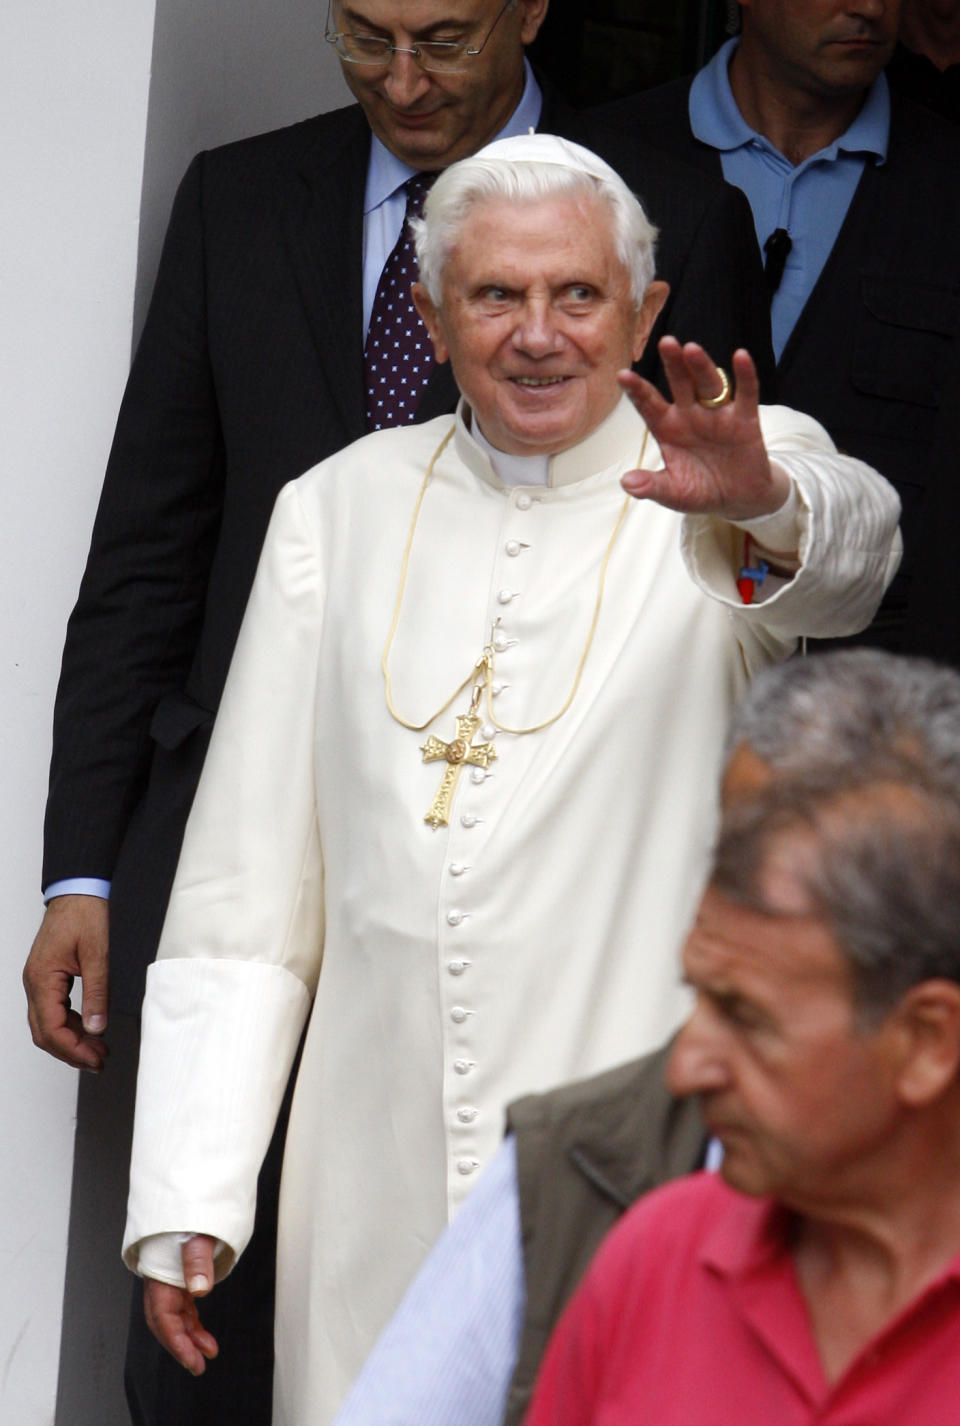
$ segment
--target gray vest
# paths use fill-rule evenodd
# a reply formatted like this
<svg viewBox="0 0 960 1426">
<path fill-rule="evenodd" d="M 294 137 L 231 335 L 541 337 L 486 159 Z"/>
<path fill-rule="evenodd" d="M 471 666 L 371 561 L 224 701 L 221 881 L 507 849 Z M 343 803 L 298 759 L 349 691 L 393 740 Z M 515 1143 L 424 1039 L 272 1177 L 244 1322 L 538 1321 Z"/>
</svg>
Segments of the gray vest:
<svg viewBox="0 0 960 1426">
<path fill-rule="evenodd" d="M 696 1102 L 674 1100 L 662 1079 L 669 1046 L 649 1056 L 547 1094 L 525 1097 L 509 1107 L 507 1120 L 516 1140 L 522 1236 L 527 1298 L 516 1367 L 508 1395 L 504 1426 L 519 1426 L 529 1403 L 535 1377 L 551 1331 L 606 1232 L 637 1198 L 664 1182 L 694 1170 L 702 1165 L 706 1139 Z"/>
</svg>

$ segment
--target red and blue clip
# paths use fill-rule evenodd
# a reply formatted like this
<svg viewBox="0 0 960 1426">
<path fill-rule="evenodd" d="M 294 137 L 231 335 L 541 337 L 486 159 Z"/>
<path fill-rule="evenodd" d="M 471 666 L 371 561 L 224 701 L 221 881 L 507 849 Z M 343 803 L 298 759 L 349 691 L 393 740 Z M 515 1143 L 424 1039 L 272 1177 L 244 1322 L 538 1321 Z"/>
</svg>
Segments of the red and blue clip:
<svg viewBox="0 0 960 1426">
<path fill-rule="evenodd" d="M 741 569 L 736 583 L 743 605 L 750 605 L 754 602 L 757 590 L 763 583 L 769 571 L 769 565 L 762 559 L 754 566 L 749 565 L 750 551 L 750 542 L 748 536 L 745 541 L 744 558 L 746 562 Z"/>
</svg>

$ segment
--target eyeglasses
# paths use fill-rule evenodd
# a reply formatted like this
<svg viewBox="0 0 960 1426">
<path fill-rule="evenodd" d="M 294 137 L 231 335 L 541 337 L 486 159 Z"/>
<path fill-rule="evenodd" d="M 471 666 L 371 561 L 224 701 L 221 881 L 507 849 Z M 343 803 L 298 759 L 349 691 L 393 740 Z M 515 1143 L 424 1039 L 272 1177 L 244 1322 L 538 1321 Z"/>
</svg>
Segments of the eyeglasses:
<svg viewBox="0 0 960 1426">
<path fill-rule="evenodd" d="M 330 31 L 332 4 L 329 0 L 325 39 L 333 45 L 340 59 L 352 64 L 385 67 L 389 66 L 395 54 L 410 54 L 420 68 L 426 71 L 451 73 L 469 69 L 469 64 L 463 62 L 475 57 L 481 53 L 504 13 L 515 6 L 516 0 L 506 0 L 479 45 L 474 46 L 466 42 L 444 41 L 420 41 L 410 48 L 393 45 L 388 39 L 379 36 Z"/>
</svg>

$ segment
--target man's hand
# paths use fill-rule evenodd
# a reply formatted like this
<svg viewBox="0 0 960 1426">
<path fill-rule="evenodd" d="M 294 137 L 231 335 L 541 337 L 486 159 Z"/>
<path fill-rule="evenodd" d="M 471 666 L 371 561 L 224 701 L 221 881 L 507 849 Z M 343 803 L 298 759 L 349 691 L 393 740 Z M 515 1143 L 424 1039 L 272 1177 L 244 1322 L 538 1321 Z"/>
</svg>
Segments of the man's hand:
<svg viewBox="0 0 960 1426">
<path fill-rule="evenodd" d="M 629 371 L 619 372 L 619 382 L 642 416 L 661 449 L 665 467 L 657 471 L 630 471 L 622 479 L 624 490 L 638 498 L 649 499 L 682 513 L 712 513 L 734 522 L 773 513 L 783 505 L 790 491 L 789 476 L 768 461 L 758 417 L 759 385 L 751 355 L 741 348 L 733 356 L 734 398 L 725 404 L 711 409 L 700 403 L 722 394 L 723 379 L 707 353 L 694 342 L 683 346 L 673 337 L 663 337 L 657 347 L 675 400 L 671 404 L 649 383 Z"/>
<path fill-rule="evenodd" d="M 144 1279 L 144 1308 L 147 1325 L 160 1344 L 192 1375 L 199 1376 L 206 1370 L 206 1361 L 216 1357 L 219 1349 L 216 1340 L 201 1324 L 194 1299 L 206 1295 L 214 1283 L 213 1258 L 215 1239 L 206 1235 L 195 1235 L 182 1245 L 183 1276 L 188 1286 L 181 1288 L 148 1278 Z"/>
<path fill-rule="evenodd" d="M 82 895 L 65 895 L 51 899 L 23 970 L 23 980 L 28 1002 L 28 1018 L 35 1045 L 73 1067 L 99 1072 L 109 1051 L 102 1037 L 107 1021 L 108 997 L 108 902 L 102 898 Z M 69 998 L 73 979 L 82 978 L 82 1015 L 71 1009 Z"/>
</svg>

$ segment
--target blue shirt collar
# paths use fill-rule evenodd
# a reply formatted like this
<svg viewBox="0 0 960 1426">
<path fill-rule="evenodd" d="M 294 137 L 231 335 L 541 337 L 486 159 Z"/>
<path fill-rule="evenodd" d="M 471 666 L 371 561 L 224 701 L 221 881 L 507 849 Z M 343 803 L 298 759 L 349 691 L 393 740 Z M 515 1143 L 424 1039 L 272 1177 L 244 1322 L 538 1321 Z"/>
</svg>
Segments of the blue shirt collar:
<svg viewBox="0 0 960 1426">
<path fill-rule="evenodd" d="M 417 172 L 390 152 L 376 136 L 372 134 L 364 202 L 364 215 L 369 214 L 394 193 Z M 538 126 L 542 105 L 542 93 L 528 61 L 525 58 L 525 85 L 520 101 L 505 125 L 490 141 L 524 134 Z"/>
<path fill-rule="evenodd" d="M 771 150 L 773 146 L 747 124 L 736 103 L 729 82 L 729 61 L 739 41 L 734 38 L 727 41 L 708 64 L 695 77 L 689 94 L 689 115 L 692 132 L 697 139 L 722 152 L 736 149 L 756 140 Z M 864 104 L 845 133 L 814 157 L 835 158 L 839 152 L 871 155 L 881 162 L 886 159 L 890 122 L 890 98 L 886 76 L 881 73 L 870 89 Z"/>
</svg>

